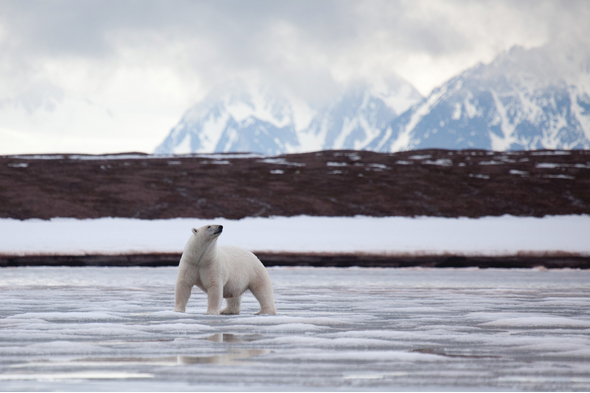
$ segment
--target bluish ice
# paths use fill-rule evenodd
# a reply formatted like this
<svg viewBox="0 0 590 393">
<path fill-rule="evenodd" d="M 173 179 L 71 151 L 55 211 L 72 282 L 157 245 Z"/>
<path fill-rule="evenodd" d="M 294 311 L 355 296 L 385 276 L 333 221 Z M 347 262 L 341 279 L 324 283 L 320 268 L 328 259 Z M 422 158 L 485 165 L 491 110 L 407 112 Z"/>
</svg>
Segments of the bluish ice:
<svg viewBox="0 0 590 393">
<path fill-rule="evenodd" d="M 590 383 L 590 271 L 578 270 L 443 269 L 275 268 L 268 269 L 274 284 L 278 316 L 255 316 L 259 306 L 251 294 L 244 294 L 242 314 L 235 316 L 205 316 L 206 296 L 195 288 L 185 314 L 172 312 L 176 268 L 4 268 L 0 270 L 0 391 L 80 391 L 297 390 L 488 390 L 589 391 Z"/>
</svg>

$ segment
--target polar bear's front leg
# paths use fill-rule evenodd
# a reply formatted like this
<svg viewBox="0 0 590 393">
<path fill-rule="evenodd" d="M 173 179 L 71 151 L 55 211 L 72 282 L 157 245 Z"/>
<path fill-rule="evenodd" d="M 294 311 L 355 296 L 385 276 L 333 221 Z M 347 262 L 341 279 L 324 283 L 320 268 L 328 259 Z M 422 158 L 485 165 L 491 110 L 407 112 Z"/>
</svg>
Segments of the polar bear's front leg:
<svg viewBox="0 0 590 393">
<path fill-rule="evenodd" d="M 219 315 L 222 303 L 222 294 L 223 290 L 222 285 L 216 284 L 207 289 L 208 301 L 208 306 L 207 310 L 206 315 Z"/>
<path fill-rule="evenodd" d="M 191 295 L 192 285 L 182 281 L 178 279 L 175 289 L 175 303 L 174 312 L 182 312 L 184 313 L 186 309 L 186 305 Z"/>
</svg>

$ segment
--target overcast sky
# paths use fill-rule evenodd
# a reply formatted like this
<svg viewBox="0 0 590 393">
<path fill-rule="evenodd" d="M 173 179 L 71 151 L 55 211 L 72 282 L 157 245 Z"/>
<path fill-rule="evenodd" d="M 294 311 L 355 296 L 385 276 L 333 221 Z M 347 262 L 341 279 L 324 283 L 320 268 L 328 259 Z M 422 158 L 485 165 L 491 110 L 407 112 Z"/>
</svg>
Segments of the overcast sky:
<svg viewBox="0 0 590 393">
<path fill-rule="evenodd" d="M 480 62 L 489 62 L 498 54 L 514 45 L 533 47 L 550 43 L 587 46 L 590 33 L 590 1 L 513 1 L 437 1 L 433 0 L 389 1 L 302 0 L 292 1 L 202 1 L 46 0 L 40 1 L 0 0 L 0 154 L 55 152 L 82 152 L 95 153 L 129 151 L 151 152 L 164 138 L 186 110 L 204 96 L 213 85 L 236 76 L 260 75 L 289 89 L 294 94 L 316 104 L 350 81 L 360 79 L 370 80 L 396 74 L 410 82 L 424 95 L 457 73 Z"/>
</svg>

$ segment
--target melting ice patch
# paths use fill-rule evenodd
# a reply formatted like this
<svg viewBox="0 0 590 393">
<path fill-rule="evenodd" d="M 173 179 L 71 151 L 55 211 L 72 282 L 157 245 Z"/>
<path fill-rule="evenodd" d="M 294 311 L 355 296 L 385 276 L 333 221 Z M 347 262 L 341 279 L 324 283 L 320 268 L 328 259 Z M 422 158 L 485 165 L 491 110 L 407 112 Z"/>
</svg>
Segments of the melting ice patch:
<svg viewBox="0 0 590 393">
<path fill-rule="evenodd" d="M 483 323 L 482 326 L 509 327 L 528 327 L 532 328 L 547 327 L 582 328 L 590 328 L 590 320 L 582 320 L 570 318 L 544 316 L 536 317 L 519 317 L 515 318 L 501 319 L 489 322 Z"/>
<path fill-rule="evenodd" d="M 79 312 L 72 311 L 68 312 L 37 312 L 20 314 L 16 316 L 9 317 L 6 319 L 33 319 L 49 321 L 50 320 L 83 320 L 87 321 L 104 320 L 110 320 L 121 319 L 121 318 L 110 313 L 104 312 Z"/>
</svg>

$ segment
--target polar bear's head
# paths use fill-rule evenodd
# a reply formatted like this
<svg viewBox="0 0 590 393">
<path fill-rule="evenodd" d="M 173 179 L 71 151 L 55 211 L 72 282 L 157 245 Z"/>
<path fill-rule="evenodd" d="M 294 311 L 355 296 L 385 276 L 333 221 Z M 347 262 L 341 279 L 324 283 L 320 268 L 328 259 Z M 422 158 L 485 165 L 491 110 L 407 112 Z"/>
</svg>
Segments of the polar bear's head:
<svg viewBox="0 0 590 393">
<path fill-rule="evenodd" d="M 184 252 L 191 255 L 197 261 L 203 256 L 211 252 L 214 252 L 217 239 L 222 232 L 224 226 L 220 225 L 206 225 L 197 229 L 193 228 L 192 231 L 192 235 L 187 242 L 184 249 Z"/>
<path fill-rule="evenodd" d="M 222 233 L 223 227 L 222 225 L 207 225 L 201 227 L 197 229 L 196 228 L 192 228 L 193 235 L 197 237 L 202 241 L 205 241 L 215 239 Z"/>
</svg>

